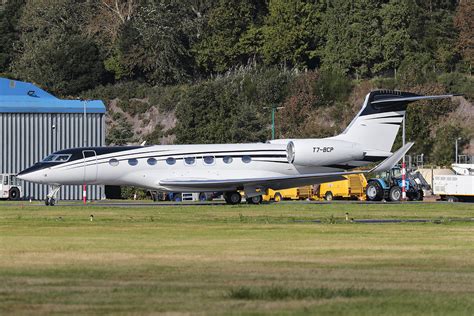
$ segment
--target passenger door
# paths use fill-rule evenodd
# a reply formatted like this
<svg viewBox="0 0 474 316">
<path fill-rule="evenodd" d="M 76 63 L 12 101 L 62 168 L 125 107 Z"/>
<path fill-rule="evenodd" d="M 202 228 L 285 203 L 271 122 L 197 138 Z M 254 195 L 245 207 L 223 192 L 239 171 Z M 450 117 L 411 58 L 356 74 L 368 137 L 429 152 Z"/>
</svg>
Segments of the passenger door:
<svg viewBox="0 0 474 316">
<path fill-rule="evenodd" d="M 97 174 L 98 170 L 97 161 L 97 156 L 95 151 L 93 150 L 84 150 L 82 152 L 84 160 L 84 183 L 93 182 L 97 180 Z"/>
</svg>

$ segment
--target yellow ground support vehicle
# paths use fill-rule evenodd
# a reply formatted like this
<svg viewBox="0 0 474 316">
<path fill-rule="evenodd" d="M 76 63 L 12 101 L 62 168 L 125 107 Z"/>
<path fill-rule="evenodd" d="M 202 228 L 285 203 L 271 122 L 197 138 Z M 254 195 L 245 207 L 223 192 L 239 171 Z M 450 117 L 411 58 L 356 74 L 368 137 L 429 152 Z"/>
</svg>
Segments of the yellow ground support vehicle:
<svg viewBox="0 0 474 316">
<path fill-rule="evenodd" d="M 318 189 L 315 190 L 317 198 L 326 200 L 330 201 L 334 199 L 355 199 L 366 200 L 365 189 L 367 185 L 367 181 L 364 174 L 354 174 L 345 176 L 346 180 L 344 180 L 326 183 L 321 184 Z"/>
<path fill-rule="evenodd" d="M 304 187 L 299 187 L 281 190 L 276 191 L 269 189 L 266 195 L 263 195 L 263 201 L 268 201 L 273 200 L 276 202 L 283 200 L 304 200 L 310 198 L 312 198 L 313 194 L 313 190 L 312 186 L 302 186 Z"/>
</svg>

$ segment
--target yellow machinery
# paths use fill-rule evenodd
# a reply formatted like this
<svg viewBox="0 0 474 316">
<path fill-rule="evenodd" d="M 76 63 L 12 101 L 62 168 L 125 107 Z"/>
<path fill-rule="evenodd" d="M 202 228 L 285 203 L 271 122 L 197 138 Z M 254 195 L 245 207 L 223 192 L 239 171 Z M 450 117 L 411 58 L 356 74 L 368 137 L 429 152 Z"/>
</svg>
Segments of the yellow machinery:
<svg viewBox="0 0 474 316">
<path fill-rule="evenodd" d="M 268 201 L 273 200 L 276 202 L 283 200 L 302 200 L 312 198 L 313 194 L 313 190 L 312 186 L 302 186 L 304 187 L 299 187 L 281 190 L 276 191 L 269 189 L 266 195 L 263 195 L 263 201 Z"/>
<path fill-rule="evenodd" d="M 303 200 L 308 199 L 317 200 L 324 199 L 329 201 L 335 199 L 354 199 L 365 200 L 365 190 L 367 183 L 365 176 L 362 174 L 345 175 L 346 180 L 342 180 L 333 182 L 325 183 L 319 185 L 299 187 L 276 191 L 269 189 L 266 195 L 263 195 L 263 201 L 268 201 L 272 200 L 276 202 L 283 200 Z"/>
<path fill-rule="evenodd" d="M 365 189 L 367 185 L 367 181 L 363 173 L 344 176 L 347 179 L 333 182 L 325 183 L 319 185 L 319 189 L 316 190 L 316 197 L 320 199 L 324 199 L 329 201 L 335 199 L 354 199 L 365 200 Z"/>
</svg>

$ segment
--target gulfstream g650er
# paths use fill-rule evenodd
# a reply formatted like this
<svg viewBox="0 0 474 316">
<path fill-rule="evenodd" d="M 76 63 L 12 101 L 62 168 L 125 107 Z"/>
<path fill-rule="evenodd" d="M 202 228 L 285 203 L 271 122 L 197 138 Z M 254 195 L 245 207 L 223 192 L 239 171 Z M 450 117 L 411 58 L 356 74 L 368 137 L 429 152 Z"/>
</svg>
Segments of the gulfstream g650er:
<svg viewBox="0 0 474 316">
<path fill-rule="evenodd" d="M 94 184 L 121 185 L 137 186 L 157 190 L 181 192 L 205 192 L 222 191 L 228 204 L 240 203 L 241 196 L 238 190 L 244 190 L 249 200 L 258 202 L 267 189 L 279 189 L 338 180 L 344 175 L 355 173 L 352 169 L 362 167 L 374 162 L 383 161 L 373 171 L 380 171 L 389 169 L 400 160 L 414 143 L 409 143 L 392 154 L 391 149 L 409 103 L 420 100 L 452 97 L 452 95 L 424 96 L 406 92 L 377 90 L 368 94 L 360 111 L 342 134 L 336 136 L 320 139 L 281 139 L 265 143 L 196 145 L 173 145 L 75 148 L 55 152 L 18 175 L 20 179 L 52 185 L 52 189 L 48 196 L 47 204 L 54 205 L 54 199 L 61 185 Z"/>
</svg>

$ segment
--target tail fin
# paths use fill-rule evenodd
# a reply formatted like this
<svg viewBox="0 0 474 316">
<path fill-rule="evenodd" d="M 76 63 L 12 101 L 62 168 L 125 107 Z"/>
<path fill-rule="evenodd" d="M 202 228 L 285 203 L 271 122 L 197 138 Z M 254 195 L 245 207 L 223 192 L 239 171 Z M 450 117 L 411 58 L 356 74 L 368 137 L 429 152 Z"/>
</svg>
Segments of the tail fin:
<svg viewBox="0 0 474 316">
<path fill-rule="evenodd" d="M 452 97 L 455 95 L 424 96 L 412 93 L 406 92 L 386 90 L 377 90 L 369 93 L 366 97 L 362 108 L 343 133 L 334 138 L 362 144 L 365 148 L 370 149 L 390 152 L 401 124 L 405 116 L 406 108 L 409 103 L 426 99 L 438 99 Z"/>
</svg>

